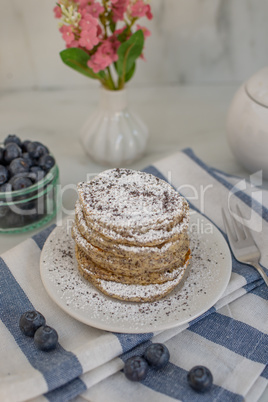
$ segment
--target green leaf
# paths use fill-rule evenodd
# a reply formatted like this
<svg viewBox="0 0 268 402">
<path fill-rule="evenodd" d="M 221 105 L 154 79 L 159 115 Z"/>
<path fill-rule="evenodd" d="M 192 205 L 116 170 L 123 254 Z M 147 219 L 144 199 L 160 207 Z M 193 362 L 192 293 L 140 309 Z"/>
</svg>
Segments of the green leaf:
<svg viewBox="0 0 268 402">
<path fill-rule="evenodd" d="M 131 32 L 127 26 L 117 37 L 118 40 L 122 43 L 126 41 L 127 39 L 128 34 L 131 33 Z"/>
<path fill-rule="evenodd" d="M 128 73 L 126 74 L 125 78 L 124 83 L 128 82 L 132 77 L 133 76 L 136 69 L 136 63 L 134 62 L 132 67 Z M 117 73 L 118 73 L 117 64 L 117 62 L 114 62 L 114 66 Z M 121 81 L 122 83 L 122 80 Z"/>
<path fill-rule="evenodd" d="M 125 82 L 128 82 L 132 77 L 135 71 L 136 67 L 136 64 L 135 61 L 132 67 L 126 75 L 125 78 Z"/>
<path fill-rule="evenodd" d="M 139 30 L 133 34 L 127 41 L 121 44 L 117 51 L 118 55 L 117 66 L 117 70 L 119 77 L 124 79 L 129 72 L 133 69 L 133 65 L 138 57 L 141 55 L 143 49 L 144 43 L 144 36 L 142 30 Z"/>
<path fill-rule="evenodd" d="M 84 75 L 94 79 L 101 79 L 99 80 L 105 79 L 105 75 L 104 71 L 100 71 L 99 73 L 94 73 L 92 69 L 88 67 L 87 63 L 90 58 L 90 57 L 84 50 L 77 48 L 70 48 L 64 50 L 60 52 L 60 56 L 63 62 L 68 66 L 79 72 Z"/>
</svg>

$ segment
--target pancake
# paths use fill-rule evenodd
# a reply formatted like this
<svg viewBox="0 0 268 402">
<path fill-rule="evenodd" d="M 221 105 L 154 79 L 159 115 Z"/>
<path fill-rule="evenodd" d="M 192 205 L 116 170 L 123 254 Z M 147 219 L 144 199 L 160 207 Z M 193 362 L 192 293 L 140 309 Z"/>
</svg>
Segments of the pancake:
<svg viewBox="0 0 268 402">
<path fill-rule="evenodd" d="M 109 271 L 114 272 L 117 274 L 122 275 L 134 276 L 138 274 L 142 274 L 144 272 L 162 272 L 184 264 L 185 256 L 189 249 L 189 241 L 188 236 L 185 235 L 181 240 L 182 244 L 179 244 L 179 251 L 173 254 L 169 253 L 166 258 L 153 259 L 154 255 L 153 251 L 145 256 L 137 259 L 137 253 L 129 253 L 129 257 L 120 257 L 94 246 L 83 237 L 75 223 L 72 228 L 72 236 L 75 242 L 84 253 L 88 255 L 93 262 Z"/>
<path fill-rule="evenodd" d="M 139 246 L 152 246 L 159 245 L 166 241 L 173 241 L 177 239 L 189 222 L 189 207 L 187 201 L 167 183 L 150 174 L 128 169 L 111 169 L 103 172 L 90 182 L 78 184 L 78 192 L 80 204 L 82 208 L 87 225 L 91 229 L 116 243 Z"/>
<path fill-rule="evenodd" d="M 189 269 L 190 253 L 183 267 L 179 268 L 179 274 L 173 279 L 160 284 L 150 284 L 146 285 L 136 284 L 125 284 L 121 282 L 118 282 L 97 278 L 91 265 L 85 255 L 77 252 L 78 269 L 81 275 L 103 293 L 108 296 L 121 300 L 129 302 L 153 302 L 164 297 L 180 284 L 182 286 L 187 276 Z"/>
<path fill-rule="evenodd" d="M 128 258 L 130 255 L 133 259 L 139 260 L 149 255 L 154 255 L 154 259 L 163 258 L 167 259 L 172 258 L 172 253 L 178 253 L 180 243 L 185 236 L 188 240 L 188 231 L 186 227 L 176 241 L 163 242 L 157 246 L 133 246 L 124 244 L 116 243 L 105 237 L 93 230 L 88 227 L 84 217 L 83 210 L 78 200 L 75 207 L 75 222 L 78 229 L 81 234 L 88 242 L 104 251 L 118 256 Z"/>
<path fill-rule="evenodd" d="M 78 269 L 82 276 L 102 292 L 111 297 L 121 300 L 135 302 L 149 302 L 157 300 L 168 294 L 185 279 L 188 269 L 191 253 L 189 247 L 188 227 L 189 223 L 189 207 L 187 201 L 167 183 L 149 174 L 128 169 L 111 169 L 101 173 L 90 182 L 78 184 L 78 199 L 75 209 L 75 221 L 72 228 L 72 236 L 75 242 L 75 250 Z"/>
<path fill-rule="evenodd" d="M 133 284 L 143 285 L 156 284 L 161 284 L 176 279 L 182 272 L 185 262 L 189 260 L 190 252 L 188 252 L 181 266 L 177 265 L 170 269 L 162 272 L 144 272 L 129 276 L 127 275 L 117 274 L 116 271 L 111 272 L 98 265 L 94 263 L 88 255 L 80 248 L 76 245 L 75 250 L 76 258 L 80 266 L 81 270 L 90 271 L 92 276 L 96 279 L 103 279 L 103 280 L 132 285 Z"/>
</svg>

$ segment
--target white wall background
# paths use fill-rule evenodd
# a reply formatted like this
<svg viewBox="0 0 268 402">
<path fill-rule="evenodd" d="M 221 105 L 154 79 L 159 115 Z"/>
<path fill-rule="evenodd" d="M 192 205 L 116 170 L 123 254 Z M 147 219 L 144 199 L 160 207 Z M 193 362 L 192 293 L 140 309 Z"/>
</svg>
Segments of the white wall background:
<svg viewBox="0 0 268 402">
<path fill-rule="evenodd" d="M 203 84 L 227 83 L 228 84 L 239 83 L 267 64 L 268 58 L 268 0 L 150 0 L 155 19 L 149 22 L 145 19 L 143 23 L 152 31 L 152 35 L 147 41 L 145 54 L 147 62 L 139 61 L 138 69 L 130 85 Z M 0 90 L 75 88 L 91 85 L 96 87 L 97 83 L 71 70 L 61 62 L 58 53 L 65 47 L 58 29 L 58 23 L 53 14 L 54 0 L 0 0 Z"/>
</svg>

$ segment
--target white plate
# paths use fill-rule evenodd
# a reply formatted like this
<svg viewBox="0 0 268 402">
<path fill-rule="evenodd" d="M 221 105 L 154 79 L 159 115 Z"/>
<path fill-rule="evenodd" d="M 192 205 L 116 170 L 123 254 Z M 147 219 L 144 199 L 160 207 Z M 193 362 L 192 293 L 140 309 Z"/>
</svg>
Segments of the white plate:
<svg viewBox="0 0 268 402">
<path fill-rule="evenodd" d="M 190 219 L 190 233 L 192 256 L 189 274 L 181 289 L 175 289 L 163 299 L 153 303 L 142 303 L 124 302 L 105 296 L 78 273 L 74 250 L 74 244 L 70 234 L 71 220 L 67 220 L 63 225 L 55 228 L 46 241 L 41 256 L 41 277 L 45 288 L 54 302 L 75 319 L 94 327 L 110 331 L 124 333 L 144 333 L 160 331 L 181 325 L 190 321 L 199 316 L 213 306 L 221 296 L 226 288 L 231 274 L 231 258 L 228 246 L 218 229 L 208 220 L 199 214 L 192 211 Z"/>
</svg>

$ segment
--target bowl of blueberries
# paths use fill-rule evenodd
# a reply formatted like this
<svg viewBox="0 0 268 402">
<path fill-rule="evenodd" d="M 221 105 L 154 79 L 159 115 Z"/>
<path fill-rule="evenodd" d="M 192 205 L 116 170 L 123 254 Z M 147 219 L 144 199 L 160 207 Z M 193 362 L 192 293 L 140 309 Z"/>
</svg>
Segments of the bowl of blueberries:
<svg viewBox="0 0 268 402">
<path fill-rule="evenodd" d="M 32 141 L 28 140 L 22 141 L 16 134 L 9 134 L 0 145 L 0 233 L 17 233 L 37 228 L 51 220 L 56 215 L 59 205 L 58 191 L 59 179 L 59 170 L 54 158 L 45 145 L 37 141 Z"/>
</svg>

